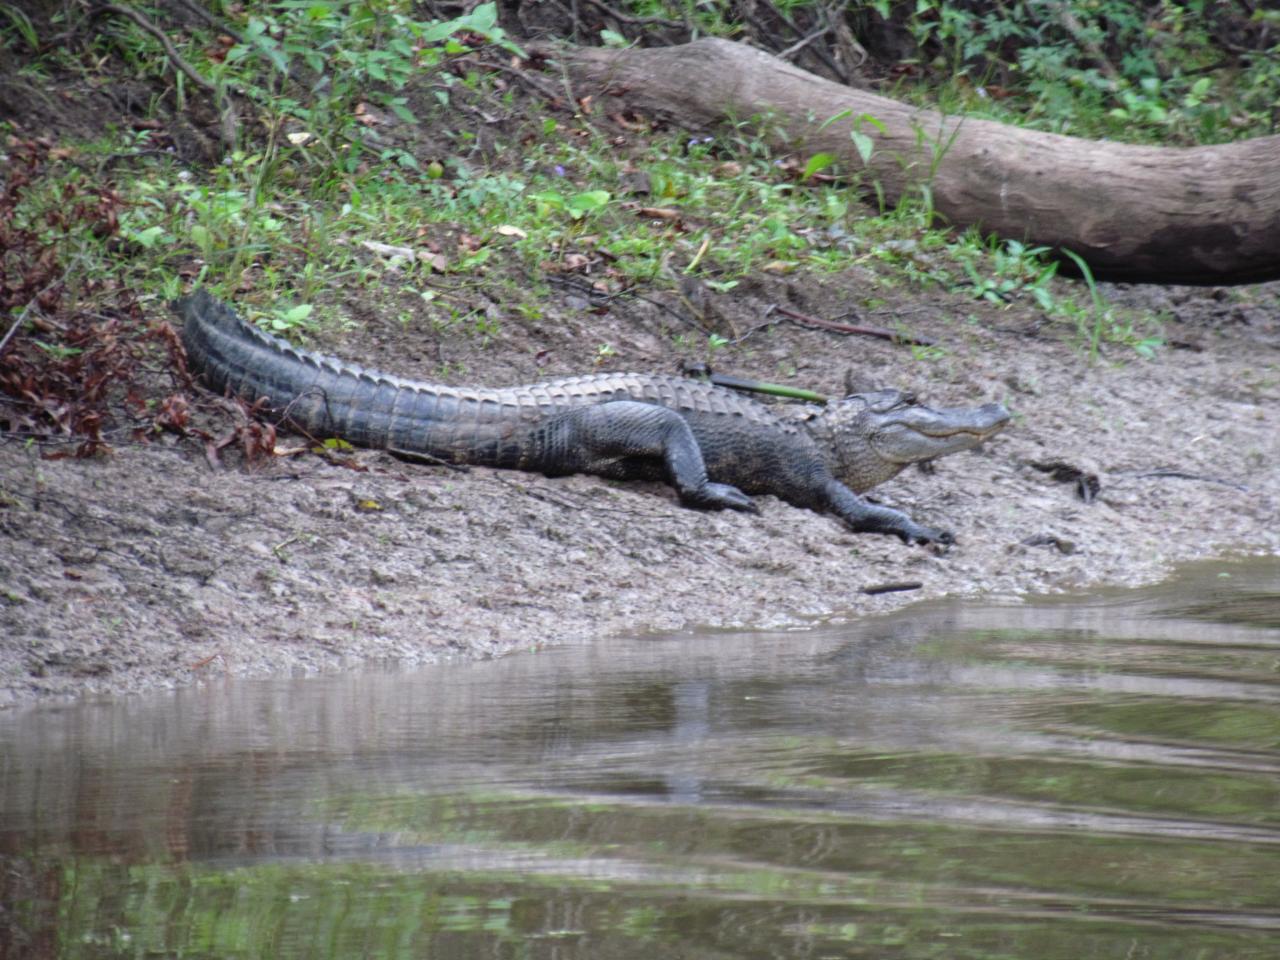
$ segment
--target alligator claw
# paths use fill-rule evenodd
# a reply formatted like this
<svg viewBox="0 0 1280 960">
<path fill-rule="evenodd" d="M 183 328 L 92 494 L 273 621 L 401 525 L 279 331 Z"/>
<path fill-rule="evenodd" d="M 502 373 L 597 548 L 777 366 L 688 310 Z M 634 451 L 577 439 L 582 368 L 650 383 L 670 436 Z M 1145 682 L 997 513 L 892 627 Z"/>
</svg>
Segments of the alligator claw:
<svg viewBox="0 0 1280 960">
<path fill-rule="evenodd" d="M 913 524 L 910 529 L 899 532 L 899 536 L 906 544 L 919 544 L 923 545 L 934 543 L 946 546 L 954 545 L 956 541 L 953 532 Z"/>
<path fill-rule="evenodd" d="M 718 509 L 731 509 L 751 513 L 759 513 L 759 508 L 752 499 L 736 487 L 726 484 L 708 482 L 698 493 L 696 505 L 706 507 Z"/>
</svg>

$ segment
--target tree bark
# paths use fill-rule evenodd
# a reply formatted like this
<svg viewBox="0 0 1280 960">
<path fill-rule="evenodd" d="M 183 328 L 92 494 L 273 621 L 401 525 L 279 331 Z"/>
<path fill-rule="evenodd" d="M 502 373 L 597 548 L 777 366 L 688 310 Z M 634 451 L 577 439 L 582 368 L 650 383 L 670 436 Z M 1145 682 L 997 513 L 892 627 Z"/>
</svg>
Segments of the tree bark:
<svg viewBox="0 0 1280 960">
<path fill-rule="evenodd" d="M 706 39 L 680 46 L 650 49 L 580 48 L 552 53 L 568 66 L 579 96 L 592 92 L 620 106 L 669 119 L 689 129 L 703 129 L 729 119 L 770 118 L 760 129 L 772 142 L 804 157 L 820 151 L 834 153 L 849 170 L 865 168 L 849 134 L 857 117 L 873 116 L 885 130 L 864 121 L 858 128 L 875 142 L 863 179 L 878 184 L 888 202 L 927 186 L 935 211 L 956 227 L 978 225 L 984 232 L 1079 254 L 1100 278 L 1157 283 L 1228 284 L 1280 279 L 1280 136 L 1212 146 L 1160 147 L 1087 140 L 914 108 L 889 99 L 821 79 L 754 48 L 719 39 Z M 848 110 L 849 116 L 825 126 L 823 122 Z"/>
</svg>

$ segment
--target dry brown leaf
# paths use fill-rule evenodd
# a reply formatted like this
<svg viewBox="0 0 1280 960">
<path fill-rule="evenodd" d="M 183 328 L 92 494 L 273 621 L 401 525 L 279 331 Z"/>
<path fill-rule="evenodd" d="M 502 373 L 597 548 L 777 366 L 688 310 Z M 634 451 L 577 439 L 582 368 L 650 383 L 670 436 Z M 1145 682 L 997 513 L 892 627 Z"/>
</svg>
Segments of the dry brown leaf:
<svg viewBox="0 0 1280 960">
<path fill-rule="evenodd" d="M 641 206 L 636 211 L 637 215 L 643 217 L 653 219 L 673 221 L 679 220 L 681 215 L 680 211 L 674 208 Z"/>
<path fill-rule="evenodd" d="M 417 259 L 430 267 L 434 272 L 443 273 L 447 272 L 449 264 L 447 259 L 444 255 L 424 250 L 417 251 Z"/>
</svg>

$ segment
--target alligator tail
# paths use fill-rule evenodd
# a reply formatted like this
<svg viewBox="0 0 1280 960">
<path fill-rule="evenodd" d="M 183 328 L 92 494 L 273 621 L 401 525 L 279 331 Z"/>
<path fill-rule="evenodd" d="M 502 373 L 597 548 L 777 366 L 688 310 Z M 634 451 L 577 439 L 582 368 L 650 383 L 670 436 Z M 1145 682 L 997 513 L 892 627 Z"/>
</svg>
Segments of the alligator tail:
<svg viewBox="0 0 1280 960">
<path fill-rule="evenodd" d="M 465 390 L 400 378 L 295 347 L 245 322 L 230 308 L 201 289 L 173 304 L 173 310 L 183 320 L 182 337 L 190 365 L 215 392 L 237 395 L 251 402 L 266 398 L 269 408 L 309 435 L 320 438 L 336 436 L 358 446 L 405 451 L 454 462 L 517 467 L 524 453 L 512 437 L 513 422 L 521 418 L 497 391 Z"/>
</svg>

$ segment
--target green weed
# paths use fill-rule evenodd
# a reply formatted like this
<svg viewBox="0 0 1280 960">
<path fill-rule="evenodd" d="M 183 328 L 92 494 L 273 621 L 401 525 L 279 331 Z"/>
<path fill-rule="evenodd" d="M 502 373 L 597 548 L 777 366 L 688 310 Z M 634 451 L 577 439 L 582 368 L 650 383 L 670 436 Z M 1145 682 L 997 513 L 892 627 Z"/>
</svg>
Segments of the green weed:
<svg viewBox="0 0 1280 960">
<path fill-rule="evenodd" d="M 379 133 L 397 122 L 425 124 L 478 101 L 516 111 L 510 94 L 478 67 L 458 76 L 457 57 L 482 40 L 513 51 L 488 3 L 455 20 L 428 23 L 414 19 L 410 3 L 373 4 L 290 0 L 243 5 L 242 40 L 227 48 L 221 62 L 206 56 L 215 38 L 192 33 L 182 50 L 217 83 L 242 91 L 259 106 L 260 127 L 242 129 L 242 142 L 210 170 L 187 168 L 151 148 L 148 130 L 77 148 L 82 156 L 129 156 L 128 175 L 118 176 L 120 234 L 111 245 L 87 232 L 50 238 L 68 256 L 84 256 L 92 271 L 168 299 L 177 294 L 181 276 L 238 291 L 269 329 L 295 337 L 319 324 L 327 289 L 354 286 L 394 301 L 390 314 L 490 342 L 502 334 L 500 321 L 462 304 L 457 292 L 479 276 L 503 287 L 508 314 L 538 319 L 548 261 L 595 263 L 593 279 L 612 290 L 670 284 L 681 274 L 696 275 L 711 291 L 728 292 L 741 278 L 762 272 L 835 271 L 874 260 L 889 281 L 954 290 L 997 304 L 1030 298 L 1049 316 L 1079 329 L 1094 357 L 1102 340 L 1115 339 L 1148 353 L 1157 343 L 1096 304 L 1077 306 L 1044 249 L 956 234 L 935 222 L 928 184 L 896 205 L 868 208 L 848 186 L 820 183 L 833 161 L 828 155 L 781 155 L 767 145 L 771 117 L 749 118 L 713 136 L 654 134 L 636 138 L 625 150 L 579 118 L 538 117 L 516 149 L 484 162 L 464 129 L 442 143 L 438 157 L 414 157 Z M 1126 124 L 1204 126 L 1225 89 L 1218 80 L 1169 78 L 1156 85 L 1130 84 L 1131 97 L 1098 98 L 1095 110 Z M 1004 26 L 922 1 L 912 22 L 925 42 L 946 50 L 963 77 L 975 74 L 1004 29 L 1026 41 L 1031 23 L 1021 12 Z M 123 23 L 97 40 L 147 76 L 164 76 L 168 65 L 154 40 Z M 95 190 L 90 163 L 67 164 L 27 201 L 32 223 L 58 205 L 60 189 Z M 865 161 L 874 149 L 875 117 L 836 115 Z M 949 142 L 919 129 L 936 167 Z M 689 348 L 710 355 L 728 345 L 712 337 Z M 26 43 L 21 23 L 4 27 L 7 44 Z M 408 251 L 406 256 L 370 252 L 374 244 Z M 1045 32 L 1042 45 L 1053 49 L 1063 38 Z M 706 7 L 689 4 L 682 12 L 703 17 Z M 1026 75 L 1048 77 L 1048 62 Z M 1062 70 L 1078 69 L 1064 53 Z"/>
<path fill-rule="evenodd" d="M 10 36 L 20 39 L 32 52 L 38 51 L 40 44 L 38 35 L 31 20 L 26 13 L 19 8 L 9 3 L 2 3 L 0 7 L 0 13 L 8 22 L 8 26 L 0 32 L 0 36 L 4 36 L 6 47 L 11 42 Z"/>
<path fill-rule="evenodd" d="M 1274 130 L 1273 107 L 1280 98 L 1280 70 L 1275 55 L 1280 46 L 1256 52 L 1245 49 L 1225 58 L 1214 34 L 1216 17 L 1226 13 L 1205 0 L 1176 3 L 1132 3 L 1119 0 L 1071 0 L 1051 5 L 1033 0 L 1014 0 L 996 7 L 918 0 L 909 16 L 897 18 L 910 30 L 922 55 L 921 62 L 942 85 L 928 94 L 949 109 L 1078 135 L 1136 141 L 1216 143 Z M 1280 21 L 1275 11 L 1237 10 L 1237 16 L 1265 23 Z M 895 14 L 893 2 L 878 0 L 870 5 L 886 20 Z"/>
<path fill-rule="evenodd" d="M 1060 251 L 1077 266 L 1089 291 L 1090 307 L 1082 308 L 1073 303 L 1063 303 L 1061 312 L 1075 320 L 1079 335 L 1088 345 L 1089 362 L 1095 362 L 1098 356 L 1100 343 L 1105 340 L 1127 344 L 1141 356 L 1149 358 L 1163 345 L 1163 337 L 1153 333 L 1144 336 L 1139 333 L 1131 320 L 1118 317 L 1116 311 L 1103 300 L 1089 266 L 1078 254 L 1064 248 Z"/>
<path fill-rule="evenodd" d="M 998 241 L 992 237 L 986 246 L 986 257 L 982 258 L 985 270 L 980 271 L 973 260 L 965 260 L 962 266 L 972 281 L 972 292 L 976 296 L 994 303 L 1010 303 L 1024 295 L 1030 295 L 1044 311 L 1053 311 L 1058 304 L 1049 283 L 1057 272 L 1057 262 L 1046 259 L 1051 250 L 1045 246 L 1029 247 L 1016 240 Z"/>
</svg>

